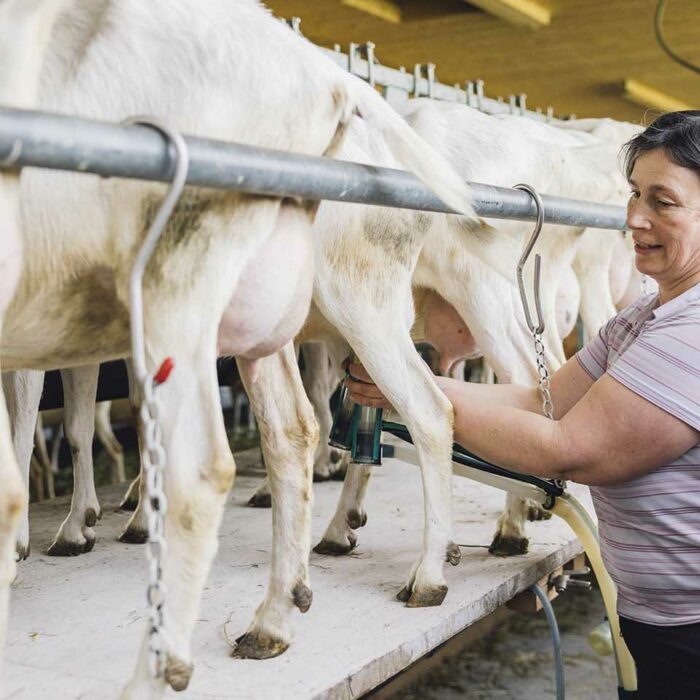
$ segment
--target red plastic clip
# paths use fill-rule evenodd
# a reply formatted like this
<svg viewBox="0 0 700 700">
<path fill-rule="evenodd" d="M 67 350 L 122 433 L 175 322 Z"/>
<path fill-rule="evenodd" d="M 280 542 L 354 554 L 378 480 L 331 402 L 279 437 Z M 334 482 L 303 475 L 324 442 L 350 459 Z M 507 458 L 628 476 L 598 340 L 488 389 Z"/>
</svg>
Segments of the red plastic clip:
<svg viewBox="0 0 700 700">
<path fill-rule="evenodd" d="M 168 378 L 170 374 L 174 367 L 174 362 L 171 357 L 167 357 L 162 363 L 158 370 L 154 376 L 154 384 L 157 385 L 163 384 Z"/>
</svg>

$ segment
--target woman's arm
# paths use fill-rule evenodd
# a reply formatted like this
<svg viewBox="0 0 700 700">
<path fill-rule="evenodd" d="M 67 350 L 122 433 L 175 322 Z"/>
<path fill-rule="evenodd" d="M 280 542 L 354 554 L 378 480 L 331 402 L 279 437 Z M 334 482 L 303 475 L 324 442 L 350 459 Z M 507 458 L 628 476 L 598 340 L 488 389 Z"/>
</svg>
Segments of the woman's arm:
<svg viewBox="0 0 700 700">
<path fill-rule="evenodd" d="M 700 433 L 683 421 L 646 400 L 608 375 L 603 375 L 561 420 L 551 421 L 539 415 L 509 407 L 462 405 L 455 407 L 455 440 L 486 460 L 507 468 L 531 474 L 565 479 L 589 485 L 609 485 L 633 479 L 679 457 L 700 441 Z"/>
<path fill-rule="evenodd" d="M 466 382 L 443 377 L 435 377 L 435 381 L 453 404 L 466 405 L 472 403 L 479 405 L 510 407 L 534 413 L 542 413 L 542 401 L 540 389 L 512 384 L 482 384 Z M 563 417 L 569 410 L 588 390 L 593 384 L 593 379 L 584 371 L 576 360 L 572 358 L 554 373 L 551 379 L 551 394 L 556 418 Z M 374 407 L 391 408 L 389 403 L 361 365 L 351 363 L 348 368 L 351 377 L 346 380 L 346 384 L 351 391 L 352 398 L 360 403 Z M 353 377 L 361 381 L 353 381 Z"/>
<path fill-rule="evenodd" d="M 540 410 L 519 388 L 495 385 L 476 385 L 476 389 L 467 383 L 446 383 L 446 393 L 455 408 L 454 422 L 455 440 L 482 458 L 503 467 L 530 474 L 571 480 L 590 485 L 614 484 L 632 479 L 676 458 L 700 442 L 700 433 L 678 418 L 651 403 L 608 375 L 594 382 L 575 361 L 569 360 L 552 378 L 553 400 L 560 419 L 552 421 L 541 415 Z M 346 380 L 353 398 L 359 402 L 379 406 L 389 406 L 375 385 Z M 351 374 L 367 376 L 362 367 L 351 365 Z M 481 394 L 482 401 L 470 400 Z M 486 400 L 489 395 L 495 400 Z"/>
</svg>

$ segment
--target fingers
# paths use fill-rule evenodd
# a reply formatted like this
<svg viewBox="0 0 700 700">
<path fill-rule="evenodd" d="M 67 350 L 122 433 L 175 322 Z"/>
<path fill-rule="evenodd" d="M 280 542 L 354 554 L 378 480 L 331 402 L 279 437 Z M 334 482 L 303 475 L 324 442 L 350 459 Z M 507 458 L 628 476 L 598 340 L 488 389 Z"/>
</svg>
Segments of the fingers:
<svg viewBox="0 0 700 700">
<path fill-rule="evenodd" d="M 359 381 L 371 384 L 375 384 L 371 378 L 365 369 L 360 363 L 354 362 L 350 362 L 346 368 L 352 378 Z"/>
<path fill-rule="evenodd" d="M 344 381 L 345 386 L 349 389 L 350 398 L 357 403 L 369 407 L 391 409 L 392 407 L 386 398 L 375 384 L 363 366 L 357 362 L 353 362 L 353 357 L 348 357 L 342 362 L 341 367 L 347 371 L 348 375 Z"/>
<path fill-rule="evenodd" d="M 345 384 L 349 391 L 351 399 L 359 404 L 375 408 L 383 408 L 390 409 L 391 405 L 375 384 L 358 381 L 348 376 L 345 380 Z"/>
</svg>

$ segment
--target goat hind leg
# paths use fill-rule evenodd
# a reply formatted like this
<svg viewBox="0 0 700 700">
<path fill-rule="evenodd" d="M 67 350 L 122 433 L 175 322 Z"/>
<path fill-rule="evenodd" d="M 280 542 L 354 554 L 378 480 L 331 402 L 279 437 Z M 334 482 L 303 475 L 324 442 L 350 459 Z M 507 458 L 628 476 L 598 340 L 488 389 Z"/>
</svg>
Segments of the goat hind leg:
<svg viewBox="0 0 700 700">
<path fill-rule="evenodd" d="M 95 490 L 92 451 L 95 421 L 95 402 L 99 365 L 88 366 L 61 371 L 64 393 L 64 431 L 70 447 L 73 462 L 74 484 L 70 512 L 62 524 L 47 553 L 51 556 L 74 556 L 91 551 L 95 542 L 94 526 L 101 515 L 101 511 Z"/>
<path fill-rule="evenodd" d="M 198 342 L 187 347 L 180 336 L 169 338 L 147 344 L 153 357 L 161 358 L 177 349 L 174 359 L 175 367 L 167 382 L 157 388 L 163 444 L 167 457 L 164 476 L 164 485 L 168 506 L 165 518 L 165 534 L 169 549 L 162 577 L 168 593 L 165 614 L 165 634 L 168 644 L 163 680 L 175 690 L 187 688 L 193 669 L 191 658 L 191 639 L 205 582 L 218 545 L 217 534 L 226 497 L 235 476 L 235 464 L 229 447 L 221 412 L 215 357 L 215 326 L 208 344 L 199 340 L 207 336 L 204 330 L 192 335 Z M 147 632 L 135 671 L 123 694 L 123 698 L 153 698 L 163 694 L 163 682 L 152 679 L 149 670 Z M 190 317 L 182 321 L 185 327 L 197 328 L 200 318 Z M 169 310 L 173 318 L 183 316 L 181 307 Z"/>
<path fill-rule="evenodd" d="M 273 538 L 270 582 L 265 599 L 257 610 L 251 626 L 239 639 L 233 655 L 242 658 L 270 658 L 285 651 L 290 641 L 288 618 L 294 606 L 306 613 L 311 604 L 312 595 L 309 583 L 308 563 L 311 535 L 311 520 L 313 460 L 318 440 L 318 428 L 312 407 L 304 391 L 292 342 L 276 354 L 256 361 L 238 360 L 239 370 L 254 409 L 258 423 L 272 497 L 273 519 Z"/>
<path fill-rule="evenodd" d="M 43 387 L 44 371 L 25 370 L 2 373 L 2 382 L 11 430 L 14 453 L 27 489 L 39 403 Z M 20 560 L 26 559 L 30 553 L 28 511 L 27 498 L 25 502 L 17 535 L 16 552 Z"/>
</svg>

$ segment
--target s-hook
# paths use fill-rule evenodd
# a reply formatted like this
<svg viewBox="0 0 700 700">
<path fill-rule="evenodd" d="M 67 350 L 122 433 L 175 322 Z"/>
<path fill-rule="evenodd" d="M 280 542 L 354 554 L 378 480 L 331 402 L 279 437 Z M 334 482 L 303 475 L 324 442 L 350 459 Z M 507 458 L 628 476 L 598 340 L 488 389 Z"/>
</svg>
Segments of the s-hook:
<svg viewBox="0 0 700 700">
<path fill-rule="evenodd" d="M 533 335 L 540 388 L 543 400 L 542 410 L 546 417 L 553 419 L 553 407 L 549 384 L 549 373 L 546 365 L 545 348 L 541 336 L 545 328 L 545 323 L 541 305 L 540 290 L 541 256 L 537 253 L 535 257 L 534 280 L 534 298 L 537 317 L 537 326 L 532 320 L 523 280 L 523 269 L 539 237 L 544 221 L 544 206 L 540 195 L 534 188 L 526 184 L 519 184 L 514 187 L 524 191 L 532 196 L 536 207 L 536 222 L 535 227 L 521 255 L 517 268 L 517 281 L 527 325 Z"/>
</svg>

